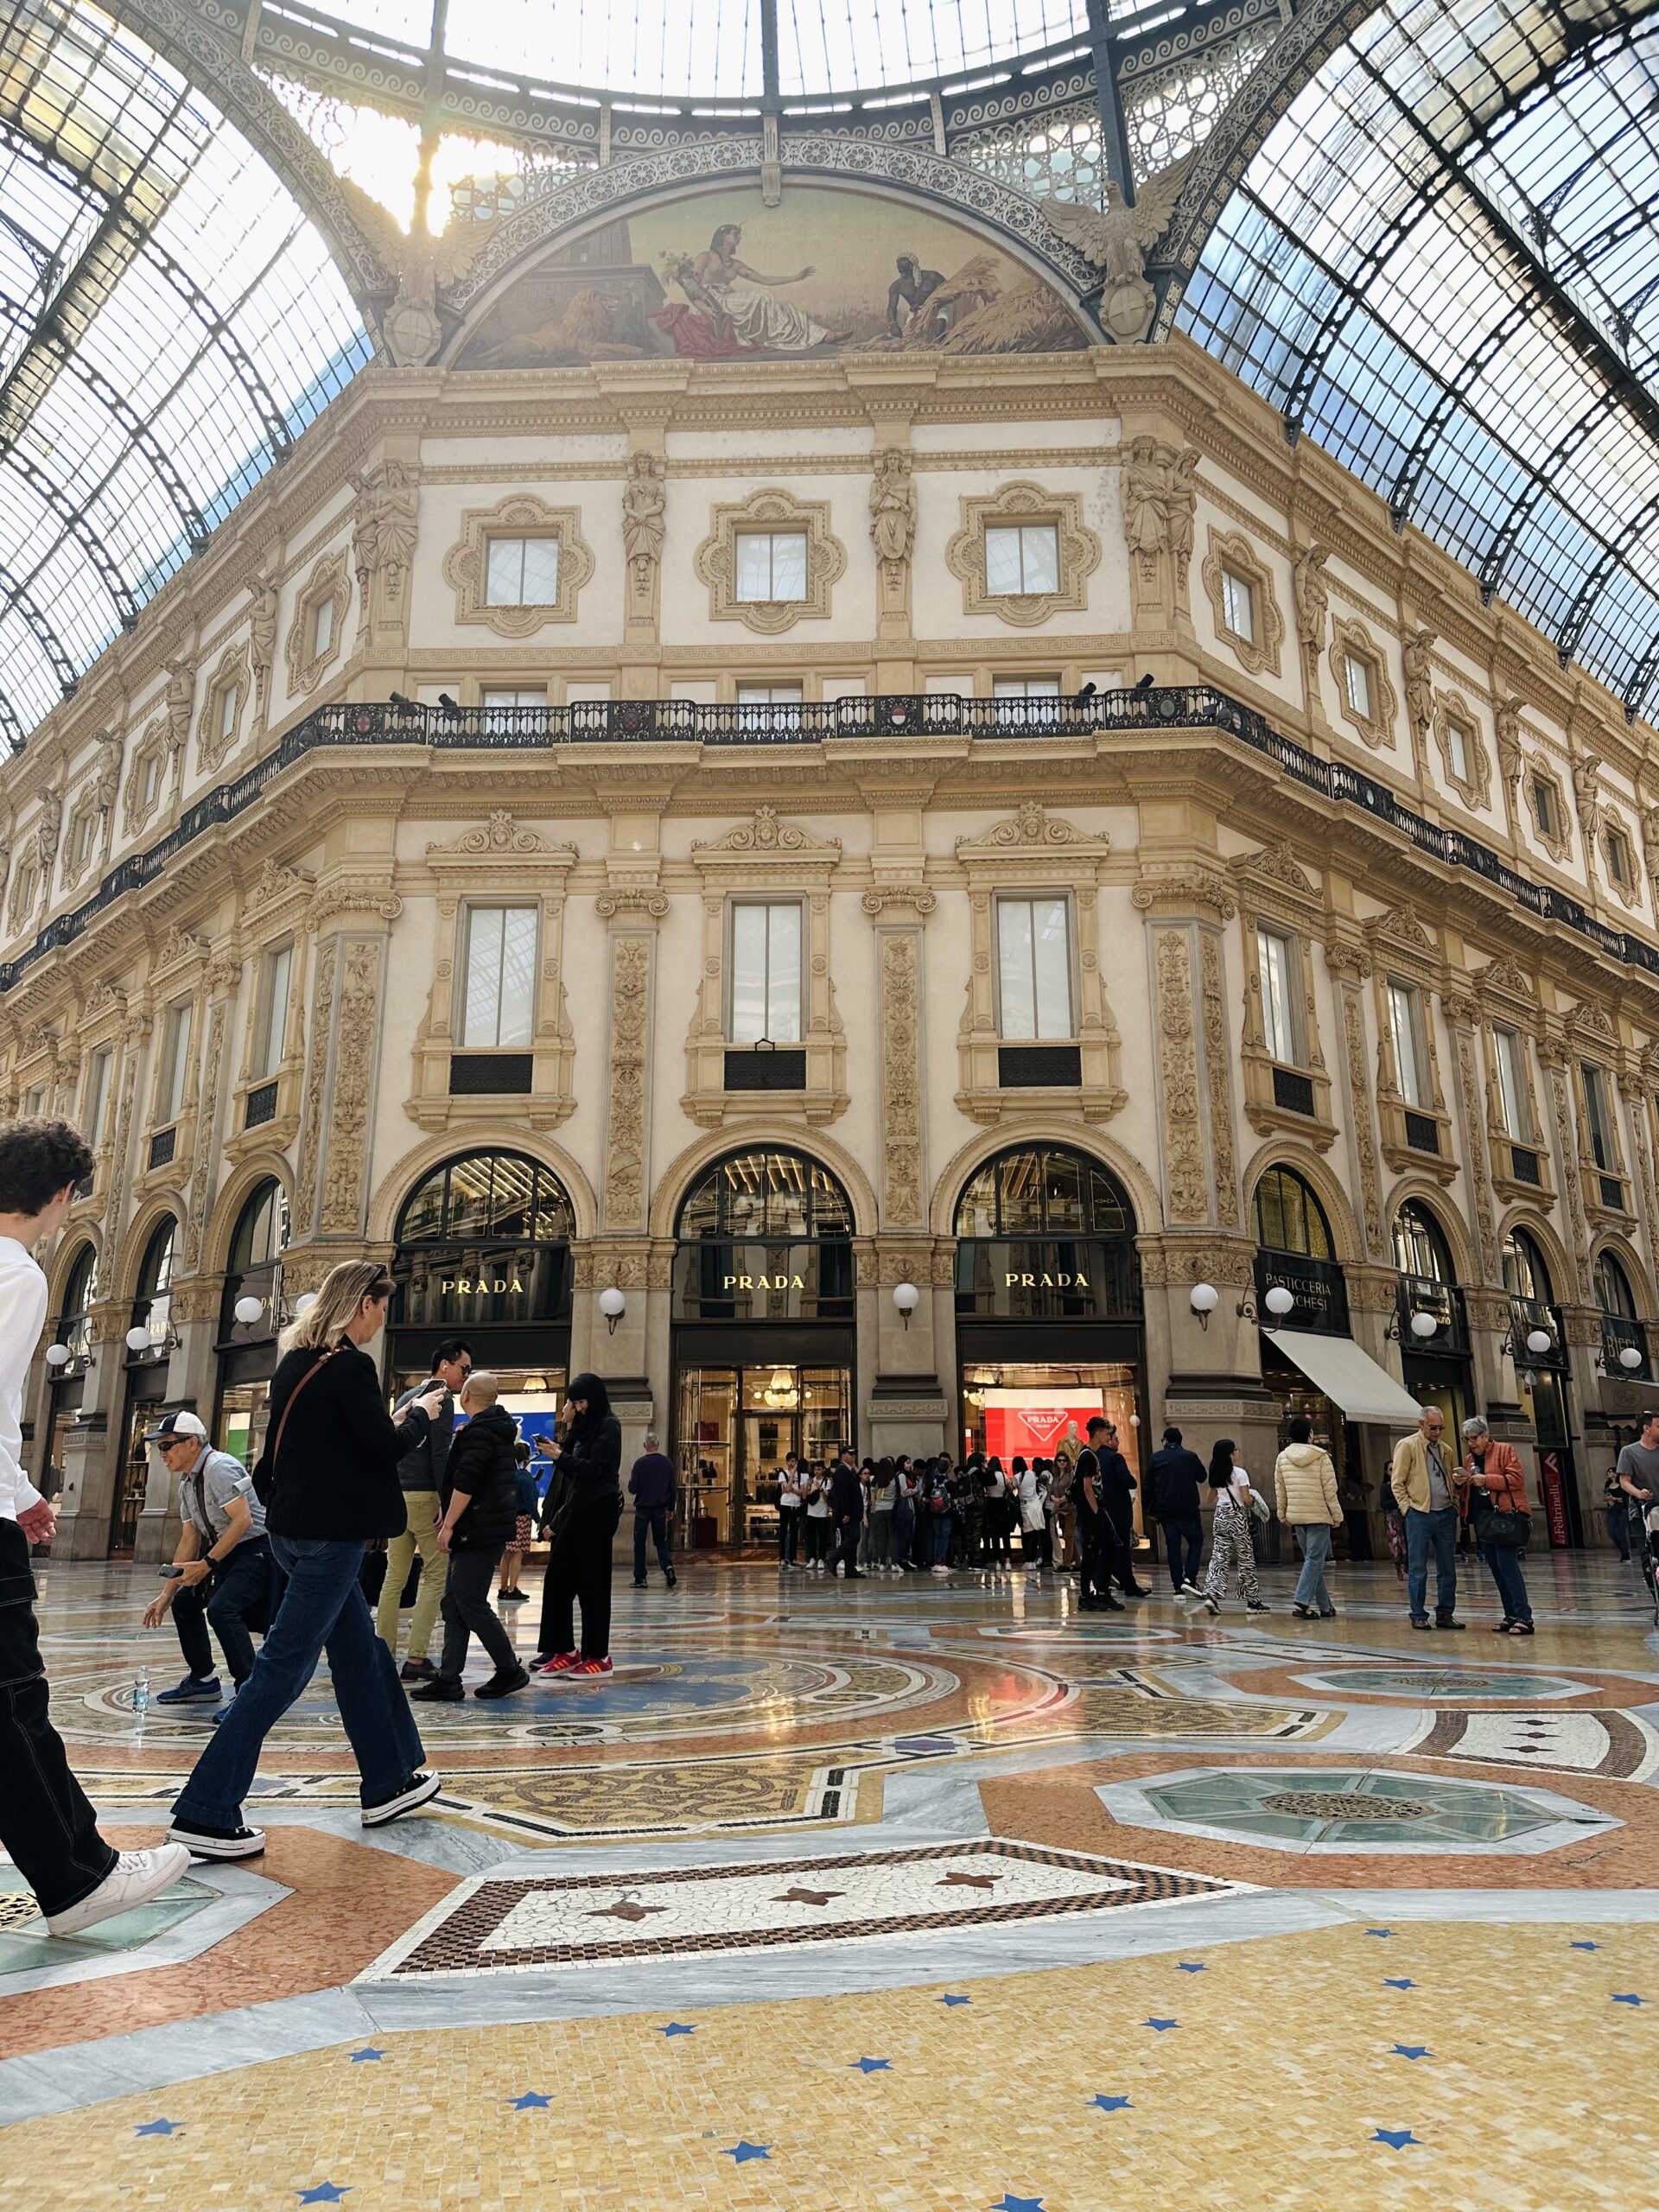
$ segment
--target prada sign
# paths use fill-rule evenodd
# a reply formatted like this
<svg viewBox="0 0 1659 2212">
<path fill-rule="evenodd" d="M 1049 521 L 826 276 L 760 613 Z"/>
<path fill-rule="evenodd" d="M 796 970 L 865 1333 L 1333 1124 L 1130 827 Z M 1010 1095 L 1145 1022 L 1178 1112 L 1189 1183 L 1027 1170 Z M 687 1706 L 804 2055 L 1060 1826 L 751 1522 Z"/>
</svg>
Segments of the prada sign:
<svg viewBox="0 0 1659 2212">
<path fill-rule="evenodd" d="M 1088 1274 L 1081 1271 L 1052 1270 L 1005 1271 L 1002 1278 L 1004 1288 L 1033 1288 L 1086 1289 L 1090 1287 Z"/>
<path fill-rule="evenodd" d="M 526 1293 L 527 1286 L 521 1277 L 515 1273 L 510 1275 L 462 1275 L 442 1278 L 439 1284 L 440 1296 L 515 1296 L 522 1298 Z"/>
<path fill-rule="evenodd" d="M 804 1277 L 801 1274 L 778 1273 L 753 1274 L 732 1273 L 722 1275 L 721 1287 L 726 1291 L 774 1291 L 803 1290 L 806 1287 Z"/>
<path fill-rule="evenodd" d="M 398 1255 L 392 1269 L 400 1287 L 392 1313 L 393 1326 L 441 1327 L 452 1323 L 523 1325 L 530 1322 L 569 1320 L 571 1308 L 571 1265 L 568 1245 L 492 1244 L 481 1242 L 471 1245 L 407 1246 Z"/>
</svg>

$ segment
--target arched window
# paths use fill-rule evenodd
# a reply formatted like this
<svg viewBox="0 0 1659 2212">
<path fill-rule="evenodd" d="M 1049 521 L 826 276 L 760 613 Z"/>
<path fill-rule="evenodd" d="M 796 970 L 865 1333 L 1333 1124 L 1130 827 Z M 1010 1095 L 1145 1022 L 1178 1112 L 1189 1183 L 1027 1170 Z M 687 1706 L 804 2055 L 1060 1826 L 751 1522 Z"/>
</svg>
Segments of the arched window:
<svg viewBox="0 0 1659 2212">
<path fill-rule="evenodd" d="M 1592 1273 L 1596 1301 L 1605 1316 L 1614 1319 L 1635 1320 L 1637 1317 L 1637 1307 L 1629 1279 L 1619 1261 L 1611 1251 L 1604 1250 L 1595 1259 Z"/>
<path fill-rule="evenodd" d="M 1602 1367 L 1611 1376 L 1634 1382 L 1647 1379 L 1649 1373 L 1647 1332 L 1640 1319 L 1630 1281 L 1622 1264 L 1612 1252 L 1605 1249 L 1597 1255 L 1592 1267 L 1593 1293 L 1602 1315 Z"/>
<path fill-rule="evenodd" d="M 571 1288 L 570 1241 L 575 1232 L 575 1211 L 568 1193 L 553 1172 L 524 1154 L 503 1150 L 466 1154 L 432 1170 L 413 1191 L 400 1212 L 392 1271 L 399 1288 L 391 1310 L 394 1326 L 443 1329 L 457 1325 L 515 1325 L 569 1320 Z"/>
<path fill-rule="evenodd" d="M 289 1211 L 285 1192 L 278 1181 L 270 1178 L 257 1186 L 243 1205 L 232 1236 L 219 1317 L 219 1340 L 243 1346 L 275 1338 L 279 1323 L 279 1263 L 289 1237 Z M 236 1303 L 245 1298 L 258 1298 L 262 1309 L 259 1319 L 251 1323 L 237 1323 Z"/>
<path fill-rule="evenodd" d="M 53 1340 L 68 1350 L 70 1360 L 53 1367 L 53 1380 L 64 1380 L 82 1371 L 91 1356 L 90 1313 L 98 1295 L 97 1251 L 87 1243 L 77 1255 L 65 1279 L 64 1290 L 53 1332 Z"/>
<path fill-rule="evenodd" d="M 170 1216 L 156 1228 L 146 1247 L 139 1272 L 132 1313 L 132 1328 L 148 1330 L 149 1351 L 128 1349 L 128 1360 L 140 1362 L 156 1356 L 168 1344 L 171 1334 L 170 1300 L 177 1223 Z"/>
<path fill-rule="evenodd" d="M 1141 1307 L 1140 1263 L 1134 1244 L 1135 1217 L 1129 1200 L 1115 1177 L 1099 1163 L 1071 1148 L 1050 1147 L 1013 1149 L 986 1161 L 965 1187 L 957 1205 L 956 1310 L 959 1317 L 988 1316 L 1030 1319 L 1138 1319 Z"/>
<path fill-rule="evenodd" d="M 678 1218 L 674 1313 L 680 1320 L 741 1320 L 851 1319 L 854 1309 L 853 1211 L 848 1194 L 835 1175 L 808 1155 L 792 1151 L 759 1149 L 732 1154 L 714 1165 L 683 1199 Z"/>
<path fill-rule="evenodd" d="M 1258 1244 L 1269 1250 L 1301 1255 L 1328 1263 L 1334 1257 L 1329 1225 L 1319 1200 L 1308 1183 L 1296 1172 L 1282 1166 L 1267 1168 L 1256 1185 L 1255 1202 L 1255 1230 Z"/>
<path fill-rule="evenodd" d="M 1081 1153 L 1059 1147 L 1014 1150 L 999 1155 L 981 1167 L 958 1201 L 954 1226 L 958 1238 L 1039 1237 L 1063 1235 L 1117 1237 L 1134 1234 L 1134 1211 L 1122 1187 L 1106 1169 Z"/>
<path fill-rule="evenodd" d="M 1535 1240 L 1523 1230 L 1515 1229 L 1505 1236 L 1502 1262 L 1504 1286 L 1512 1295 L 1541 1306 L 1553 1303 L 1553 1288 L 1547 1264 Z"/>
<path fill-rule="evenodd" d="M 1395 1265 L 1401 1274 L 1450 1288 L 1456 1284 L 1456 1272 L 1445 1232 L 1429 1210 L 1416 1200 L 1407 1200 L 1401 1207 L 1394 1223 L 1393 1241 Z"/>
<path fill-rule="evenodd" d="M 413 1192 L 402 1210 L 397 1230 L 397 1243 L 492 1242 L 544 1243 L 570 1241 L 575 1232 L 574 1210 L 563 1186 L 551 1171 L 524 1155 L 503 1151 L 473 1154 L 452 1160 L 432 1171 Z"/>
</svg>

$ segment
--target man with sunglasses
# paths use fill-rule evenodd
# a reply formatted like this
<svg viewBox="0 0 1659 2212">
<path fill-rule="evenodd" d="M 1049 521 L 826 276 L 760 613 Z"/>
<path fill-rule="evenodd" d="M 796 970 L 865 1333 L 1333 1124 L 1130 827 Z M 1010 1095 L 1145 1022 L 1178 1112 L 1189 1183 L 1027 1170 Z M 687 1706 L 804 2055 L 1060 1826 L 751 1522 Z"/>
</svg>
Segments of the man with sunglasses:
<svg viewBox="0 0 1659 2212">
<path fill-rule="evenodd" d="M 455 1400 L 474 1364 L 470 1345 L 458 1337 L 442 1340 L 433 1352 L 429 1382 L 404 1392 L 392 1409 L 394 1421 L 435 1381 L 446 1393 L 424 1435 L 399 1463 L 398 1475 L 407 1510 L 407 1529 L 388 1543 L 385 1577 L 376 1615 L 376 1632 L 397 1656 L 399 1600 L 417 1553 L 422 1563 L 420 1580 L 410 1616 L 408 1651 L 400 1675 L 404 1681 L 430 1680 L 438 1670 L 428 1654 L 445 1584 L 447 1564 L 438 1541 L 443 1480 L 454 1429 Z"/>
</svg>

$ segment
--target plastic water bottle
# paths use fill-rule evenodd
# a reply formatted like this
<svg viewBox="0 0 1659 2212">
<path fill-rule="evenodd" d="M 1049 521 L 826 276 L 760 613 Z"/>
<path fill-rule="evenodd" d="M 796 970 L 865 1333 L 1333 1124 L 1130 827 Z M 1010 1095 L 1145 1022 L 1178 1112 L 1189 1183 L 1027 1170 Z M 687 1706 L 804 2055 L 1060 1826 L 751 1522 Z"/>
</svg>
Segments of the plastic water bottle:
<svg viewBox="0 0 1659 2212">
<path fill-rule="evenodd" d="M 135 1716 L 141 1723 L 147 1713 L 149 1702 L 149 1680 L 147 1669 L 141 1669 L 137 1675 L 133 1688 L 132 1703 Z"/>
</svg>

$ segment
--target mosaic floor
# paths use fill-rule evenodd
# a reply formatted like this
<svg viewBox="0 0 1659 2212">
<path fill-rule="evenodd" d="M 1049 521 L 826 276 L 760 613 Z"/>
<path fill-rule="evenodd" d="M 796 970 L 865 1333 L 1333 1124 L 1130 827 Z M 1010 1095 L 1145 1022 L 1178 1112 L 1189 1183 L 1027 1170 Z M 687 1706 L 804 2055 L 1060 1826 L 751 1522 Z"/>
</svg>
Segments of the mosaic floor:
<svg viewBox="0 0 1659 2212">
<path fill-rule="evenodd" d="M 195 1872 L 153 1907 L 67 1942 L 48 1939 L 14 1872 L 0 1860 L 0 2208 L 259 2207 L 346 2202 L 351 2212 L 469 2204 L 612 2212 L 785 2207 L 805 2212 L 1173 2212 L 1173 2208 L 1659 2207 L 1659 2126 L 1640 2090 L 1659 2053 L 1659 1643 L 1635 1581 L 1609 1557 L 1529 1560 L 1537 1637 L 1500 1641 L 1488 1588 L 1465 1574 L 1465 1637 L 1413 1637 L 1388 1567 L 1340 1569 L 1334 1621 L 1294 1623 L 1287 1571 L 1264 1573 L 1270 1616 L 1192 1614 L 1162 1591 L 1122 1617 L 1077 1616 L 1071 1584 L 1006 1575 L 830 1585 L 756 1567 L 687 1567 L 677 1592 L 618 1590 L 617 1675 L 598 1688 L 543 1685 L 502 1705 L 419 1708 L 443 1792 L 425 1814 L 365 1836 L 326 1671 L 269 1743 L 252 1815 L 270 1835 L 262 1859 Z M 200 1709 L 134 1708 L 139 1670 L 158 1688 L 180 1673 L 171 1633 L 137 1630 L 153 1576 L 95 1566 L 51 1567 L 41 1605 L 59 1723 L 113 1841 L 151 1840 L 208 1725 Z M 535 1603 L 506 1615 L 520 1647 L 534 1646 Z"/>
</svg>

